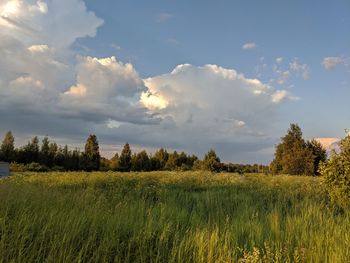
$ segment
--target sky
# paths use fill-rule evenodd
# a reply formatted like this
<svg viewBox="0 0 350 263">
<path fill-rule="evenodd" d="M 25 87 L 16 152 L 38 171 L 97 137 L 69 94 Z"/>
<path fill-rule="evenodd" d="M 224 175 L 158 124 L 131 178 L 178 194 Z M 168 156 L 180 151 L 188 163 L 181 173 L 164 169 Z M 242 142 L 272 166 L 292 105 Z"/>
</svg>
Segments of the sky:
<svg viewBox="0 0 350 263">
<path fill-rule="evenodd" d="M 154 0 L 150 1 L 38 0 L 0 0 L 0 137 L 9 129 L 14 133 L 17 145 L 23 144 L 35 135 L 42 137 L 46 135 L 60 144 L 82 147 L 88 135 L 93 133 L 97 135 L 103 155 L 110 157 L 127 141 L 135 150 L 144 149 L 151 151 L 161 147 L 196 154 L 201 157 L 209 148 L 214 148 L 222 160 L 243 163 L 268 163 L 273 159 L 274 147 L 286 132 L 290 123 L 299 123 L 306 138 L 342 138 L 345 134 L 344 129 L 349 128 L 350 96 L 350 4 L 349 0 L 323 1 L 279 1 L 275 0 L 221 1 L 174 1 Z"/>
</svg>

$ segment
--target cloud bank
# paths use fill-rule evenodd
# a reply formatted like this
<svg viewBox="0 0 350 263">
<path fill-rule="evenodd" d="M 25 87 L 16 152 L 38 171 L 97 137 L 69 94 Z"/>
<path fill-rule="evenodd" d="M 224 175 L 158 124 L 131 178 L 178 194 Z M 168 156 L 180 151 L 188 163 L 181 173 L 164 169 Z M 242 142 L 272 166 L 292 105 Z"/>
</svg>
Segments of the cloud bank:
<svg viewBox="0 0 350 263">
<path fill-rule="evenodd" d="M 122 62 L 113 56 L 101 58 L 90 56 L 78 56 L 70 46 L 82 37 L 94 37 L 104 21 L 87 9 L 83 1 L 79 0 L 24 1 L 14 0 L 8 1 L 0 0 L 0 72 L 0 116 L 2 133 L 9 129 L 22 136 L 41 135 L 48 135 L 68 141 L 81 142 L 90 133 L 96 133 L 104 144 L 119 144 L 127 141 L 147 148 L 166 147 L 202 154 L 211 147 L 216 148 L 224 160 L 240 161 L 255 160 L 266 160 L 266 156 L 270 157 L 271 147 L 276 140 L 269 136 L 274 119 L 278 114 L 280 106 L 287 101 L 296 99 L 290 92 L 282 89 L 276 89 L 256 78 L 248 78 L 234 69 L 224 68 L 213 64 L 201 66 L 186 64 L 176 66 L 173 71 L 160 75 L 142 79 L 132 64 Z M 307 66 L 296 62 L 290 65 L 290 70 L 302 75 L 306 74 Z M 242 47 L 246 49 L 256 48 L 256 43 L 247 43 Z M 167 14 L 162 19 L 170 19 Z"/>
</svg>

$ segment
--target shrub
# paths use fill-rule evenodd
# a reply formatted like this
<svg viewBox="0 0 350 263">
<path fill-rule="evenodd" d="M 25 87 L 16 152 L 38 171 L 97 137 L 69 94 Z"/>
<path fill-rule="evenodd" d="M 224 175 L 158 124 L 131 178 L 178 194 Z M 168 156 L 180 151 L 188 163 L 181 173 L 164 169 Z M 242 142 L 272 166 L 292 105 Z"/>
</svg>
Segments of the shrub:
<svg viewBox="0 0 350 263">
<path fill-rule="evenodd" d="M 36 172 L 47 172 L 48 170 L 48 169 L 45 165 L 41 165 L 38 163 L 33 162 L 31 163 L 26 165 L 27 171 Z"/>
<path fill-rule="evenodd" d="M 340 144 L 341 152 L 338 154 L 334 152 L 331 157 L 328 161 L 323 163 L 320 168 L 320 172 L 324 177 L 323 181 L 327 188 L 330 198 L 334 203 L 340 207 L 345 209 L 350 207 L 350 135 L 349 135 L 343 139 Z"/>
<path fill-rule="evenodd" d="M 23 164 L 21 164 L 14 162 L 10 164 L 10 171 L 13 172 L 23 172 L 27 171 L 27 169 L 25 165 Z"/>
</svg>

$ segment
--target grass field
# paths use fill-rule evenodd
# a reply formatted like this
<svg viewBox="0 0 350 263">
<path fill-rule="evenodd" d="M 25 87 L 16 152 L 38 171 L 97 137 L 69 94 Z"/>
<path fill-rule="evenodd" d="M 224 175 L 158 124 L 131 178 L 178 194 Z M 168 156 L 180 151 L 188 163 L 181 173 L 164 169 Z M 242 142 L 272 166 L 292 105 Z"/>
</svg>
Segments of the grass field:
<svg viewBox="0 0 350 263">
<path fill-rule="evenodd" d="M 303 177 L 249 175 L 242 177 L 230 174 L 213 174 L 202 172 L 155 172 L 153 173 L 63 173 L 17 174 L 8 179 L 0 180 L 0 262 L 350 262 L 350 213 L 337 213 L 329 207 L 319 178 Z"/>
</svg>

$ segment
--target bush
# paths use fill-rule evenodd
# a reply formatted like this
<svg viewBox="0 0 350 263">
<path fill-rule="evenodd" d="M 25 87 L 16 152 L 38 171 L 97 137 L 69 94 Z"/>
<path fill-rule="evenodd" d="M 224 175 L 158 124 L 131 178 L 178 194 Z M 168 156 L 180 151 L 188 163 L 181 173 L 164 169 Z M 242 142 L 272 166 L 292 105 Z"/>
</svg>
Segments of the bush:
<svg viewBox="0 0 350 263">
<path fill-rule="evenodd" d="M 23 172 L 27 171 L 26 165 L 17 163 L 15 162 L 14 162 L 10 164 L 10 171 L 13 172 Z"/>
<path fill-rule="evenodd" d="M 41 165 L 38 163 L 33 162 L 31 163 L 26 165 L 27 170 L 33 172 L 47 172 L 49 170 L 45 165 Z"/>
<path fill-rule="evenodd" d="M 340 144 L 341 152 L 338 154 L 334 152 L 331 157 L 328 161 L 323 163 L 320 168 L 320 174 L 324 176 L 323 182 L 326 186 L 331 201 L 343 209 L 350 208 L 350 135 L 342 140 Z"/>
<path fill-rule="evenodd" d="M 54 166 L 51 168 L 51 171 L 55 171 L 60 172 L 66 171 L 66 169 L 62 166 L 56 166 L 58 165 Z"/>
<path fill-rule="evenodd" d="M 49 168 L 44 165 L 42 165 L 38 163 L 33 162 L 29 164 L 23 165 L 25 164 L 20 164 L 15 162 L 10 164 L 10 171 L 13 172 L 28 172 L 26 171 L 33 172 L 48 172 L 49 170 Z"/>
</svg>

